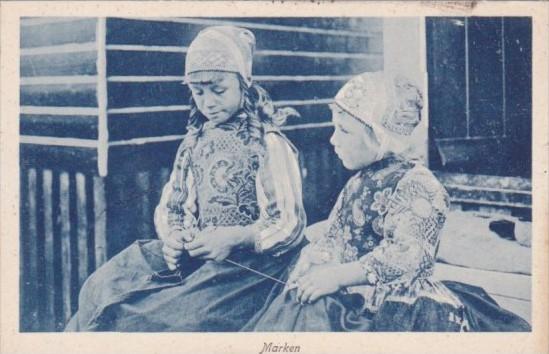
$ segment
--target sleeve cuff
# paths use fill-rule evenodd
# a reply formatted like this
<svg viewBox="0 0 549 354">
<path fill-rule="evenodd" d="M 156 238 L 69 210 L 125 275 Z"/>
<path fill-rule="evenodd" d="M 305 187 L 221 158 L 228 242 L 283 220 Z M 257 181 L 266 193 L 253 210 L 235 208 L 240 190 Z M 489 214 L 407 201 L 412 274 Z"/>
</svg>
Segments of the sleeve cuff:
<svg viewBox="0 0 549 354">
<path fill-rule="evenodd" d="M 368 258 L 364 258 L 359 261 L 365 275 L 365 278 L 369 286 L 370 285 L 375 286 L 379 282 L 379 278 L 376 271 L 374 269 L 369 263 Z"/>
<path fill-rule="evenodd" d="M 264 253 L 264 251 L 261 240 L 261 229 L 257 223 L 252 226 L 252 230 L 254 239 L 254 252 L 260 254 Z"/>
</svg>

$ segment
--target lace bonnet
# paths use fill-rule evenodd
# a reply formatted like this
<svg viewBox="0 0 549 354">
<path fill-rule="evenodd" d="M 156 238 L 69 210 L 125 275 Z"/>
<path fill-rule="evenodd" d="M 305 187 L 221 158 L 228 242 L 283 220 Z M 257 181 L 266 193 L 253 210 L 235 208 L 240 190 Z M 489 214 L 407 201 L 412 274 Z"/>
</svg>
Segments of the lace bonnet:
<svg viewBox="0 0 549 354">
<path fill-rule="evenodd" d="M 411 139 L 414 131 L 421 121 L 421 111 L 423 107 L 423 99 L 420 89 L 406 77 L 400 74 L 388 75 L 381 71 L 367 72 L 354 77 L 343 86 L 335 97 L 335 105 L 350 115 L 372 128 L 381 146 L 381 153 L 391 152 L 400 154 L 409 149 L 416 139 Z"/>
<path fill-rule="evenodd" d="M 246 84 L 251 87 L 252 79 L 252 69 L 253 53 L 255 49 L 255 38 L 252 32 L 246 29 L 232 26 L 213 26 L 205 29 L 198 33 L 188 49 L 185 62 L 185 82 L 189 82 L 189 75 L 204 72 L 232 72 L 240 74 Z"/>
</svg>

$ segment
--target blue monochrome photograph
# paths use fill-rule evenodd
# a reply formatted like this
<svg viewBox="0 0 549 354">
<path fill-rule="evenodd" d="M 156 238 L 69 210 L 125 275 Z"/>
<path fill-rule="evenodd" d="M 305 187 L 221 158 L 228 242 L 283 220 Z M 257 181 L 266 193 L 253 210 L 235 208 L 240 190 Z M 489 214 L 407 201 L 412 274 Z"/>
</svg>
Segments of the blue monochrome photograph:
<svg viewBox="0 0 549 354">
<path fill-rule="evenodd" d="M 24 17 L 20 19 L 20 332 L 531 332 L 532 236 L 532 21 L 530 17 L 462 17 L 204 17 L 200 18 L 68 17 Z"/>
</svg>

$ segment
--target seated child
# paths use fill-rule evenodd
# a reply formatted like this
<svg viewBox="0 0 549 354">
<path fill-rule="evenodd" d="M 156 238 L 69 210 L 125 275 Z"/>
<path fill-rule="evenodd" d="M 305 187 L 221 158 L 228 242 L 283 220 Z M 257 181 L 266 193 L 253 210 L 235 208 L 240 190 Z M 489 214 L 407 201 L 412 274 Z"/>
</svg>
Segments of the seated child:
<svg viewBox="0 0 549 354">
<path fill-rule="evenodd" d="M 186 135 L 176 155 L 173 170 L 155 213 L 155 223 L 158 239 L 138 241 L 107 262 L 88 278 L 80 293 L 79 309 L 65 330 L 78 331 L 238 331 L 261 306 L 274 283 L 286 268 L 302 239 L 302 232 L 306 223 L 301 194 L 301 180 L 296 150 L 278 129 L 278 123 L 283 123 L 290 110 L 276 110 L 267 93 L 252 80 L 252 60 L 255 43 L 254 35 L 246 29 L 229 26 L 216 26 L 201 31 L 190 45 L 185 61 L 185 81 L 191 92 L 191 108 Z"/>
<path fill-rule="evenodd" d="M 256 314 L 243 330 L 249 331 L 530 331 L 528 323 L 500 307 L 480 288 L 454 282 L 440 282 L 432 279 L 439 239 L 449 206 L 449 195 L 433 174 L 416 159 L 425 142 L 417 128 L 421 122 L 422 96 L 418 88 L 401 75 L 389 76 L 381 72 L 368 72 L 353 78 L 339 91 L 331 108 L 335 131 L 330 141 L 345 168 L 357 171 L 343 189 L 329 217 L 327 231 L 304 248 L 289 273 L 286 287 L 273 290 L 263 309 Z"/>
</svg>

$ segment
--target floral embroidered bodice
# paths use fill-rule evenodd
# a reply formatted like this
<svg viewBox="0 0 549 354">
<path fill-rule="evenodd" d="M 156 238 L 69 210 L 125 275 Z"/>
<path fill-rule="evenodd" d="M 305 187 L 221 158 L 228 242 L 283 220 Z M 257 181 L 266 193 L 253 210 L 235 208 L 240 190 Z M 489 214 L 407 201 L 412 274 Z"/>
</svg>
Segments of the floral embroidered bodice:
<svg viewBox="0 0 549 354">
<path fill-rule="evenodd" d="M 302 256 L 294 270 L 297 274 L 303 272 L 309 267 L 305 264 L 342 263 L 359 261 L 368 275 L 373 275 L 376 280 L 375 286 L 363 285 L 346 288 L 351 292 L 357 292 L 363 294 L 366 300 L 366 306 L 373 310 L 390 294 L 395 296 L 412 297 L 425 293 L 457 305 L 457 300 L 439 287 L 430 283 L 429 277 L 433 274 L 440 233 L 443 226 L 449 205 L 449 198 L 447 192 L 430 171 L 425 167 L 391 157 L 377 162 L 360 171 L 351 178 L 343 189 L 328 219 L 327 231 L 303 249 Z"/>
<path fill-rule="evenodd" d="M 254 250 L 258 253 L 269 252 L 276 256 L 282 254 L 298 244 L 302 240 L 306 219 L 301 196 L 301 177 L 299 168 L 297 151 L 275 125 L 269 122 L 261 122 L 261 127 L 252 128 L 253 120 L 243 112 L 232 117 L 229 121 L 217 125 L 207 120 L 198 131 L 194 131 L 191 139 L 184 139 L 179 147 L 168 183 L 164 186 L 160 201 L 155 211 L 155 228 L 160 238 L 166 237 L 174 230 L 189 230 L 193 233 L 208 226 L 245 226 L 253 224 L 254 234 Z"/>
<path fill-rule="evenodd" d="M 260 212 L 256 195 L 256 177 L 265 149 L 257 140 L 250 137 L 245 120 L 238 119 L 229 123 L 224 123 L 214 128 L 205 124 L 202 134 L 193 150 L 191 171 L 195 180 L 199 221 L 199 227 L 213 226 L 248 225 L 257 220 Z"/>
<path fill-rule="evenodd" d="M 341 192 L 336 203 L 328 219 L 328 228 L 325 236 L 317 241 L 317 249 L 322 249 L 323 257 L 326 261 L 331 261 L 342 263 L 354 261 L 368 253 L 373 249 L 378 246 L 384 235 L 384 217 L 387 213 L 390 198 L 397 183 L 400 179 L 413 165 L 392 158 L 380 161 L 375 163 L 351 177 Z"/>
</svg>

